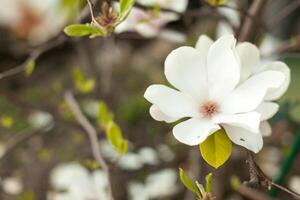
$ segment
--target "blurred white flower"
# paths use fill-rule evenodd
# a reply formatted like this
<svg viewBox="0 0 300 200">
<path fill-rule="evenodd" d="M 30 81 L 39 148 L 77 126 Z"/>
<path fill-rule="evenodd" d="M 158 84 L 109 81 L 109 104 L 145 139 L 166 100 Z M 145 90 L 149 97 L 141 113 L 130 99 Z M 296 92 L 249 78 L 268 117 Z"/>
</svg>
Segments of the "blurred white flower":
<svg viewBox="0 0 300 200">
<path fill-rule="evenodd" d="M 134 181 L 129 183 L 128 189 L 129 191 L 130 199 L 135 200 L 146 200 L 156 198 L 163 198 L 172 195 L 176 192 L 177 188 L 176 184 L 177 178 L 177 172 L 173 169 L 166 169 L 159 171 L 149 175 L 146 179 L 145 184 L 139 183 Z"/>
<path fill-rule="evenodd" d="M 236 39 L 231 35 L 221 37 L 215 42 L 206 36 L 202 35 L 199 39 L 195 48 L 185 46 L 177 49 L 170 53 L 166 59 L 165 64 L 165 74 L 167 79 L 177 90 L 168 87 L 163 85 L 152 85 L 148 87 L 144 95 L 147 100 L 153 104 L 150 109 L 150 113 L 153 118 L 159 121 L 173 122 L 186 117 L 191 118 L 176 125 L 173 129 L 173 134 L 177 140 L 188 145 L 197 145 L 201 143 L 209 136 L 221 128 L 224 128 L 228 136 L 233 142 L 246 148 L 256 153 L 262 148 L 263 142 L 260 127 L 260 121 L 263 121 L 274 115 L 278 108 L 278 105 L 270 101 L 282 94 L 282 88 L 287 82 L 286 75 L 280 71 L 281 67 L 287 67 L 283 62 L 272 62 L 264 64 L 264 71 L 258 71 L 252 70 L 255 66 L 259 57 L 256 57 L 257 49 L 249 43 L 244 43 L 236 47 Z M 250 69 L 251 73 L 247 73 Z"/>
<path fill-rule="evenodd" d="M 299 194 L 300 192 L 300 176 L 295 176 L 291 177 L 291 178 L 289 182 L 289 185 L 290 189 L 291 189 L 295 192 Z"/>
<path fill-rule="evenodd" d="M 64 164 L 57 167 L 52 171 L 50 179 L 53 188 L 58 191 L 64 191 L 60 192 L 51 193 L 51 195 L 48 195 L 48 200 L 62 200 L 60 199 L 69 200 L 78 200 L 95 199 L 104 200 L 108 199 L 107 188 L 107 175 L 103 171 L 99 170 L 94 171 L 91 173 L 85 168 L 79 164 L 75 163 L 71 163 L 67 164 Z"/>
<path fill-rule="evenodd" d="M 124 21 L 116 27 L 115 31 L 116 33 L 129 32 L 136 32 L 140 34 L 141 36 L 146 37 L 148 38 L 153 37 L 159 34 L 164 26 L 168 23 L 179 19 L 178 15 L 171 12 L 148 12 L 138 8 L 133 7 L 129 15 L 126 19 L 125 21 Z M 117 8 L 120 5 L 116 4 L 115 4 Z"/>
<path fill-rule="evenodd" d="M 139 155 L 134 153 L 129 152 L 127 153 L 121 157 L 118 163 L 119 167 L 125 170 L 138 170 L 142 168 L 144 164 L 143 161 Z"/>
<path fill-rule="evenodd" d="M 14 177 L 8 177 L 4 179 L 3 179 L 2 183 L 2 187 L 4 192 L 10 195 L 16 195 L 20 194 L 23 190 L 23 184 L 20 178 Z"/>
<path fill-rule="evenodd" d="M 35 113 L 30 114 L 28 119 L 30 124 L 33 128 L 39 129 L 47 127 L 49 127 L 53 126 L 53 119 L 52 115 L 46 112 L 39 111 L 33 112 Z"/>
<path fill-rule="evenodd" d="M 145 6 L 153 6 L 158 5 L 162 8 L 173 10 L 181 13 L 186 11 L 188 4 L 188 0 L 137 0 L 137 2 Z"/>
<path fill-rule="evenodd" d="M 140 149 L 138 153 L 141 159 L 144 164 L 152 165 L 156 165 L 159 164 L 159 160 L 157 152 L 156 153 L 155 149 L 148 147 L 144 147 Z"/>
<path fill-rule="evenodd" d="M 169 146 L 164 144 L 160 144 L 157 148 L 159 155 L 159 156 L 163 161 L 168 162 L 172 162 L 170 161 L 174 160 L 175 156 L 175 154 Z"/>
<path fill-rule="evenodd" d="M 21 37 L 28 39 L 33 43 L 39 43 L 45 41 L 59 32 L 67 21 L 67 14 L 63 12 L 60 6 L 62 1 L 58 0 L 42 0 L 44 1 L 36 0 L 1 0 L 0 13 L 0 24 L 8 27 L 17 35 Z"/>
</svg>

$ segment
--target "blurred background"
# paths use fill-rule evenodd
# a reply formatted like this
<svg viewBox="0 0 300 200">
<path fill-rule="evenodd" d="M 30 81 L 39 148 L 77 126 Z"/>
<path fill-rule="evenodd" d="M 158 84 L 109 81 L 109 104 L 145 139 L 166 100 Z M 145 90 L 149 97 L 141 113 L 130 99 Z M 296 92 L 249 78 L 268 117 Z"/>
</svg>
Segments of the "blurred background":
<svg viewBox="0 0 300 200">
<path fill-rule="evenodd" d="M 249 175 L 245 161 L 246 155 L 242 148 L 235 146 L 230 160 L 218 170 L 211 168 L 202 160 L 198 147 L 190 147 L 177 142 L 171 132 L 172 125 L 155 121 L 150 116 L 148 111 L 150 104 L 142 97 L 147 86 L 152 83 L 167 83 L 163 74 L 164 60 L 171 50 L 184 45 L 194 45 L 200 34 L 206 34 L 213 38 L 229 33 L 239 34 L 239 28 L 247 18 L 254 17 L 256 24 L 253 29 L 253 39 L 260 47 L 263 58 L 267 60 L 275 58 L 288 64 L 292 72 L 291 83 L 287 92 L 280 100 L 280 112 L 271 120 L 272 128 L 272 135 L 264 139 L 264 148 L 256 157 L 257 162 L 264 172 L 279 183 L 300 193 L 300 103 L 300 0 L 272 0 L 267 2 L 259 16 L 248 16 L 249 8 L 253 0 L 227 0 L 223 6 L 215 8 L 200 0 L 189 0 L 183 9 L 175 10 L 162 6 L 161 12 L 173 12 L 177 18 L 163 23 L 157 33 L 149 35 L 142 31 L 118 32 L 107 38 L 98 37 L 93 39 L 87 37 L 75 38 L 67 37 L 63 32 L 64 27 L 75 22 L 90 23 L 90 14 L 85 0 L 0 0 L 0 200 L 107 200 L 105 174 L 94 160 L 87 135 L 75 119 L 64 100 L 64 92 L 72 91 L 85 115 L 97 129 L 101 153 L 111 167 L 111 177 L 115 198 L 120 200 L 177 199 L 194 199 L 193 195 L 184 188 L 178 177 L 178 167 L 184 168 L 191 178 L 204 182 L 204 177 L 209 171 L 213 173 L 213 194 L 220 200 L 252 199 L 231 187 L 230 181 L 234 175 L 242 181 L 249 180 Z M 121 157 L 107 140 L 98 118 L 100 100 L 113 113 L 115 121 L 122 130 L 123 137 L 129 141 L 129 148 L 127 153 Z M 293 199 L 283 192 L 272 191 L 274 197 L 269 199 Z M 94 12 L 99 14 L 101 1 L 94 1 Z M 139 1 L 137 7 L 146 10 L 152 7 Z M 261 188 L 260 192 L 266 195 L 271 192 Z"/>
</svg>

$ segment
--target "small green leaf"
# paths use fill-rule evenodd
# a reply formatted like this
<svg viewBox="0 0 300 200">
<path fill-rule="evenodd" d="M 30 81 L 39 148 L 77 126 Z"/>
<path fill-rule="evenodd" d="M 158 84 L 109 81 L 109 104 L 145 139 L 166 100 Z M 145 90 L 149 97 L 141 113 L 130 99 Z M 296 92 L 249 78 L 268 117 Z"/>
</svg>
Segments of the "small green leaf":
<svg viewBox="0 0 300 200">
<path fill-rule="evenodd" d="M 184 186 L 189 190 L 194 193 L 199 197 L 201 197 L 201 195 L 198 189 L 197 188 L 197 187 L 192 181 L 186 174 L 182 168 L 179 168 L 179 173 L 180 179 Z"/>
<path fill-rule="evenodd" d="M 226 160 L 230 157 L 232 150 L 232 143 L 230 139 L 228 137 L 224 129 L 220 129 L 213 134 L 208 137 L 204 142 L 200 144 L 200 149 L 202 156 L 206 162 L 215 168 L 217 168 L 224 164 Z"/>
<path fill-rule="evenodd" d="M 81 70 L 80 68 L 75 68 L 72 72 L 74 82 L 77 90 L 85 94 L 90 92 L 93 91 L 94 87 L 95 87 L 95 83 L 93 79 L 87 78 L 85 76 Z"/>
<path fill-rule="evenodd" d="M 199 190 L 202 197 L 204 196 L 206 192 L 202 184 L 200 184 L 197 180 L 195 183 L 198 189 Z"/>
<path fill-rule="evenodd" d="M 130 12 L 134 4 L 134 0 L 120 0 L 120 21 L 121 21 L 125 20 L 128 15 Z"/>
<path fill-rule="evenodd" d="M 208 4 L 209 4 L 216 7 L 224 4 L 226 0 L 206 0 Z"/>
<path fill-rule="evenodd" d="M 100 101 L 98 105 L 98 122 L 104 126 L 105 128 L 109 122 L 113 120 L 113 113 L 109 111 L 109 109 L 107 107 L 106 103 L 102 101 Z"/>
<path fill-rule="evenodd" d="M 33 72 L 35 68 L 36 64 L 34 60 L 31 60 L 27 62 L 25 68 L 25 72 L 26 76 L 30 76 Z"/>
<path fill-rule="evenodd" d="M 212 173 L 210 173 L 205 177 L 206 183 L 206 192 L 211 192 L 212 191 L 211 188 L 211 184 L 212 180 L 211 182 L 212 177 Z"/>
<path fill-rule="evenodd" d="M 124 139 L 120 128 L 119 127 L 115 122 L 111 121 L 110 121 L 107 126 L 107 132 L 106 130 L 107 136 L 107 137 L 110 142 L 118 152 L 118 153 L 122 155 L 126 153 L 128 149 L 128 141 Z"/>
<path fill-rule="evenodd" d="M 103 36 L 104 34 L 102 30 L 98 27 L 88 24 L 74 24 L 67 26 L 64 30 L 64 31 L 68 36 L 77 37 L 85 36 L 90 35 L 92 37 L 99 36 Z"/>
</svg>

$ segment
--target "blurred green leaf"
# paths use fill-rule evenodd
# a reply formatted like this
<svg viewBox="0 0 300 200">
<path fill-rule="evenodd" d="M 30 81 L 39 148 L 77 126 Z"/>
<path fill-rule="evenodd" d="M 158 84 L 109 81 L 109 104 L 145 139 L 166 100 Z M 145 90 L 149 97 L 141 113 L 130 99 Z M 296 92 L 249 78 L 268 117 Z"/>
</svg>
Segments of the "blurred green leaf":
<svg viewBox="0 0 300 200">
<path fill-rule="evenodd" d="M 109 111 L 105 102 L 101 101 L 99 102 L 98 113 L 98 122 L 104 126 L 104 127 L 108 125 L 109 122 L 113 120 L 113 113 Z"/>
<path fill-rule="evenodd" d="M 212 191 L 211 187 L 212 177 L 212 173 L 210 173 L 205 177 L 206 183 L 206 192 L 211 192 Z"/>
<path fill-rule="evenodd" d="M 202 156 L 206 162 L 215 168 L 217 168 L 224 164 L 226 160 L 230 157 L 232 150 L 232 143 L 230 139 L 228 137 L 224 129 L 220 129 L 208 137 L 205 141 L 200 144 L 200 149 Z"/>
<path fill-rule="evenodd" d="M 13 118 L 10 116 L 2 116 L 0 119 L 0 121 L 1 125 L 5 128 L 11 128 L 13 126 L 14 122 Z"/>
<path fill-rule="evenodd" d="M 86 93 L 90 93 L 94 89 L 95 85 L 95 83 L 93 79 L 86 78 L 84 74 L 83 73 L 80 68 L 75 68 L 73 71 L 73 78 L 76 88 L 79 91 L 86 94 Z"/>
<path fill-rule="evenodd" d="M 68 36 L 77 37 L 85 36 L 90 35 L 90 37 L 100 36 L 104 36 L 104 32 L 98 27 L 94 26 L 90 24 L 74 24 L 67 26 L 64 30 L 64 31 Z"/>
<path fill-rule="evenodd" d="M 36 198 L 35 197 L 35 193 L 32 191 L 28 191 L 23 193 L 16 199 L 21 200 L 35 200 Z"/>
<path fill-rule="evenodd" d="M 202 197 L 198 189 L 197 188 L 197 187 L 192 181 L 186 174 L 184 170 L 181 168 L 179 168 L 179 173 L 180 179 L 184 186 L 189 190 L 194 193 L 200 198 Z"/>
<path fill-rule="evenodd" d="M 34 60 L 30 60 L 30 61 L 26 63 L 25 70 L 26 76 L 30 76 L 33 72 L 35 68 L 36 64 Z"/>
<path fill-rule="evenodd" d="M 126 153 L 128 149 L 128 141 L 124 139 L 120 128 L 119 127 L 115 122 L 111 121 L 110 121 L 107 126 L 107 131 L 106 129 L 107 137 L 110 142 L 118 152 L 118 153 L 122 155 Z"/>
<path fill-rule="evenodd" d="M 126 19 L 130 12 L 133 6 L 135 1 L 133 0 L 120 0 L 120 21 L 122 21 Z"/>
<path fill-rule="evenodd" d="M 209 4 L 216 7 L 224 4 L 226 0 L 206 0 L 208 4 Z"/>
<path fill-rule="evenodd" d="M 292 106 L 291 110 L 290 111 L 290 115 L 291 119 L 298 123 L 300 123 L 300 105 L 295 105 L 297 106 Z"/>
</svg>

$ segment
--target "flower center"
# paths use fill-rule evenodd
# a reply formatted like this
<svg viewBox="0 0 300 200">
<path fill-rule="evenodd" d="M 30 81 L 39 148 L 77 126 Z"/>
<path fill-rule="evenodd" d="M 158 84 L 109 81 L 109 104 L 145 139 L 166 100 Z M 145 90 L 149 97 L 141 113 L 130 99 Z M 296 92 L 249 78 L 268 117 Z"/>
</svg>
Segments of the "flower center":
<svg viewBox="0 0 300 200">
<path fill-rule="evenodd" d="M 219 112 L 219 108 L 216 102 L 212 101 L 206 101 L 204 102 L 203 102 L 200 108 L 200 111 L 203 116 L 203 117 L 207 118 L 211 118 L 214 115 Z"/>
</svg>

